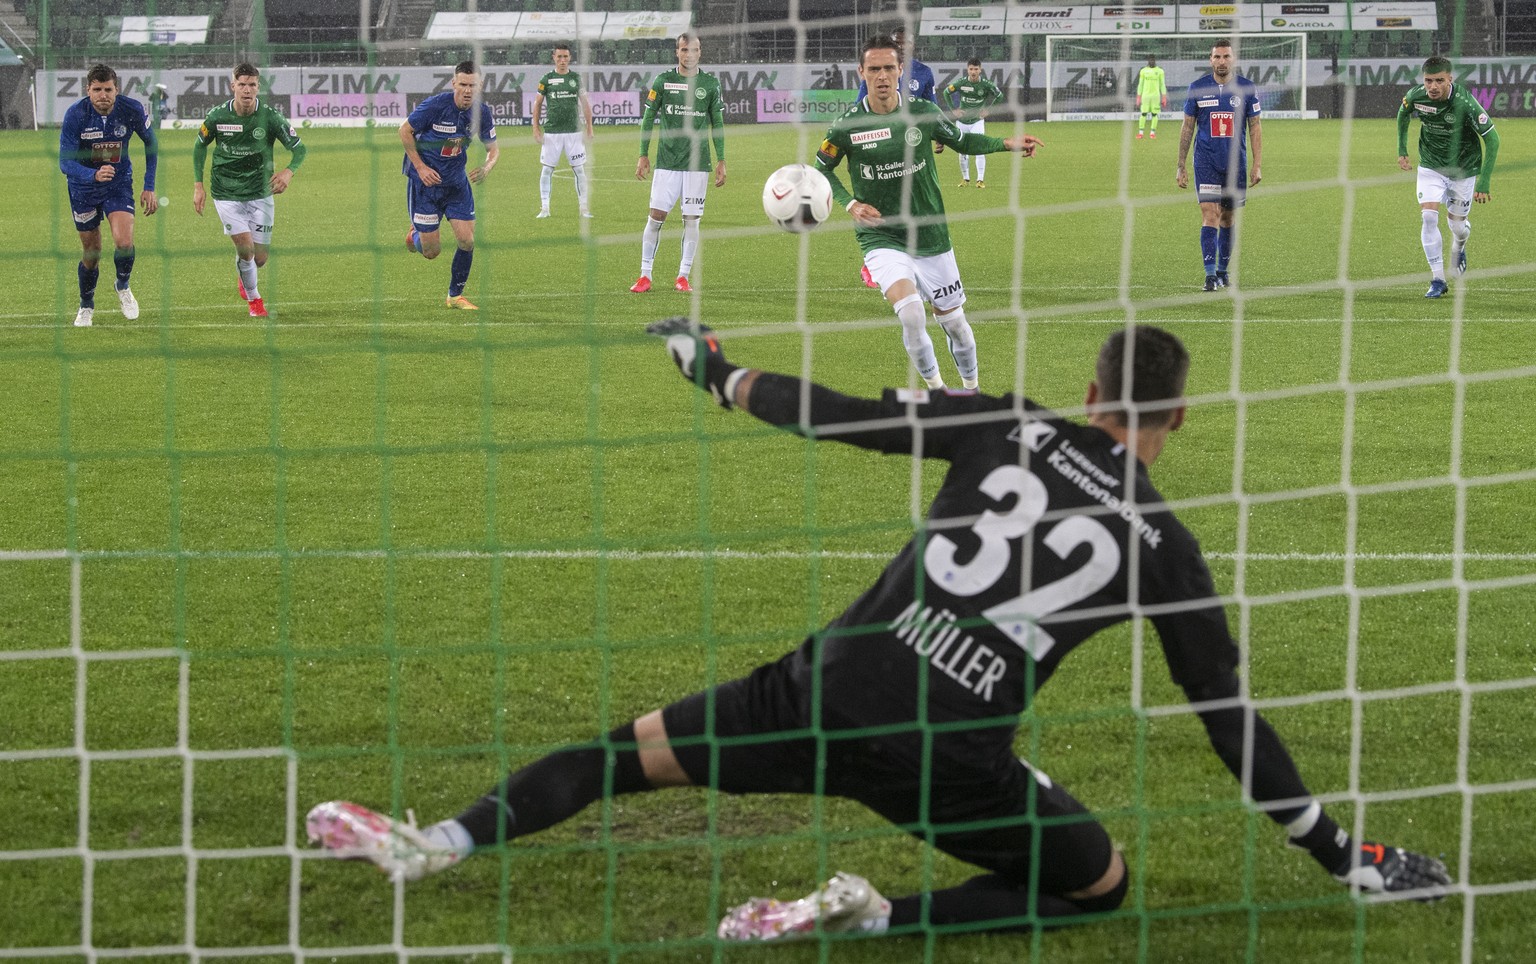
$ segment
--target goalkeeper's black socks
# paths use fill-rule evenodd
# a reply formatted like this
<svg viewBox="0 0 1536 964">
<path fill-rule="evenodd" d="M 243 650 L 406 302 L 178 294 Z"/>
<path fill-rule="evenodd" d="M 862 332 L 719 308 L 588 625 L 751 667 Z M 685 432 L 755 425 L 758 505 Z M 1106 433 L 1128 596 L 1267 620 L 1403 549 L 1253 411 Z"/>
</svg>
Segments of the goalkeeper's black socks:
<svg viewBox="0 0 1536 964">
<path fill-rule="evenodd" d="M 553 753 L 509 775 L 502 783 L 455 818 L 466 829 L 477 847 L 486 847 L 550 827 L 572 817 L 608 792 L 615 796 L 652 789 L 640 765 L 633 723 L 613 730 L 605 741 L 572 747 Z"/>
<path fill-rule="evenodd" d="M 1028 886 L 1017 885 L 1001 875 L 991 874 L 974 877 L 960 886 L 918 895 L 891 899 L 890 928 L 916 925 L 924 921 L 938 926 L 988 922 L 1000 922 L 988 930 L 1003 931 L 1027 930 L 1035 926 L 1051 926 L 1052 919 L 1113 911 L 1121 905 L 1128 891 L 1129 877 L 1127 872 L 1115 888 L 1100 896 L 1075 900 L 1037 893 L 1032 902 Z M 923 907 L 925 901 L 930 904 L 925 919 Z"/>
</svg>

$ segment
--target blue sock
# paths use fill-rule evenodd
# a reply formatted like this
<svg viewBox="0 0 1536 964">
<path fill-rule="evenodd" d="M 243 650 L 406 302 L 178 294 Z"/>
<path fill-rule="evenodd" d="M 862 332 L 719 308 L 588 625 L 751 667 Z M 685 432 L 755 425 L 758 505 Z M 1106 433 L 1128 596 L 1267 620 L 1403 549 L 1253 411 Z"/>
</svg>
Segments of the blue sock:
<svg viewBox="0 0 1536 964">
<path fill-rule="evenodd" d="M 80 306 L 84 308 L 94 308 L 94 294 L 99 276 L 99 262 L 88 267 L 83 261 L 78 264 L 78 274 L 80 297 Z"/>
<path fill-rule="evenodd" d="M 414 229 L 411 232 L 411 239 L 413 247 L 417 253 L 422 253 L 422 241 L 420 232 Z"/>
<path fill-rule="evenodd" d="M 135 249 L 131 246 L 123 249 L 119 249 L 114 252 L 114 259 L 116 274 L 116 290 L 123 290 L 129 288 L 129 281 L 135 259 Z"/>
<path fill-rule="evenodd" d="M 1217 249 L 1218 253 L 1216 270 L 1219 274 L 1227 272 L 1231 256 L 1235 233 L 1235 226 L 1218 229 Z"/>
<path fill-rule="evenodd" d="M 457 249 L 453 257 L 449 290 L 449 297 L 456 297 L 462 294 L 470 273 L 473 257 L 473 250 Z"/>
<path fill-rule="evenodd" d="M 1206 275 L 1211 278 L 1216 273 L 1218 234 L 1218 229 L 1214 227 L 1201 226 L 1200 242 Z"/>
</svg>

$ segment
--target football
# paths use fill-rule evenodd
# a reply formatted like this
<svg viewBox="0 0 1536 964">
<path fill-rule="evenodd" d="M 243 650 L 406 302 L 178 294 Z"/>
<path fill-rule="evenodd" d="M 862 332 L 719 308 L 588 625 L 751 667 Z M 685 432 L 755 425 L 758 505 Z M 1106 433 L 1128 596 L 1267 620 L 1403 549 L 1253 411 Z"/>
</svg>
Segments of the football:
<svg viewBox="0 0 1536 964">
<path fill-rule="evenodd" d="M 766 181 L 763 191 L 764 211 L 771 222 L 785 231 L 804 232 L 814 228 L 823 222 L 830 213 L 833 201 L 830 183 L 823 174 L 808 164 L 796 163 L 786 165 L 774 171 Z"/>
</svg>

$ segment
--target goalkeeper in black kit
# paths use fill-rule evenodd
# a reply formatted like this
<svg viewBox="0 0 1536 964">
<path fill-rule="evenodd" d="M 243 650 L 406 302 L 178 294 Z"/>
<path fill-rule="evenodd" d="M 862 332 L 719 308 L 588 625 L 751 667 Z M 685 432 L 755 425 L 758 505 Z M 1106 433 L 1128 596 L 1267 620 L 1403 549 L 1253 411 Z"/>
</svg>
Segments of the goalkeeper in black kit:
<svg viewBox="0 0 1536 964">
<path fill-rule="evenodd" d="M 1188 355 L 1176 336 L 1144 325 L 1115 332 L 1103 345 L 1086 398 L 1088 425 L 1066 420 L 1022 397 L 888 389 L 879 400 L 850 397 L 796 377 L 739 367 L 725 360 L 717 334 L 679 318 L 651 325 L 684 375 L 720 403 L 790 431 L 885 453 L 947 460 L 951 465 L 921 530 L 845 613 L 788 654 L 744 677 L 672 703 L 585 745 L 568 747 L 517 771 L 458 816 L 423 829 L 341 800 L 316 805 L 307 821 L 310 837 L 339 856 L 371 860 L 396 879 L 413 879 L 444 869 L 473 852 L 562 822 L 602 797 L 692 784 L 730 793 L 819 793 L 853 799 L 935 847 L 984 871 L 958 887 L 886 900 L 865 878 L 841 872 L 806 898 L 784 902 L 759 897 L 729 910 L 718 928 L 722 940 L 763 941 L 825 933 L 909 931 L 928 924 L 1015 929 L 1116 910 L 1129 890 L 1126 863 L 1099 822 L 1069 792 L 1014 754 L 1017 718 L 1070 651 L 1102 628 L 1143 616 L 1156 628 L 1170 670 L 1204 725 L 1213 749 L 1264 812 L 1336 879 L 1362 891 L 1434 900 L 1452 883 L 1441 861 L 1391 846 L 1351 840 L 1310 795 L 1281 739 L 1241 694 L 1238 651 L 1197 541 L 1164 505 L 1147 472 L 1183 419 Z"/>
</svg>

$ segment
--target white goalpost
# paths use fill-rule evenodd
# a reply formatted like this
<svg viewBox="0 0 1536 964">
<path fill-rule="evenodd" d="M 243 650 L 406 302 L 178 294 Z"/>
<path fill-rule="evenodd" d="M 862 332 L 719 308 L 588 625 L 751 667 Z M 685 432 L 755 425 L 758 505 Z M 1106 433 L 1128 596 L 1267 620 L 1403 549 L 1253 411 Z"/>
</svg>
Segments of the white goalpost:
<svg viewBox="0 0 1536 964">
<path fill-rule="evenodd" d="M 1137 73 L 1151 56 L 1165 69 L 1169 98 L 1168 111 L 1177 112 L 1184 89 L 1194 80 L 1207 72 L 1212 34 L 1120 34 L 1116 35 L 1046 36 L 1046 107 L 1048 120 L 1124 120 L 1134 114 Z M 1307 35 L 1303 33 L 1267 33 L 1253 36 L 1232 35 L 1239 73 L 1259 85 L 1264 117 L 1280 119 L 1316 119 L 1317 111 L 1307 109 Z"/>
</svg>

